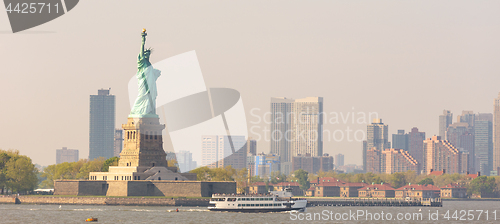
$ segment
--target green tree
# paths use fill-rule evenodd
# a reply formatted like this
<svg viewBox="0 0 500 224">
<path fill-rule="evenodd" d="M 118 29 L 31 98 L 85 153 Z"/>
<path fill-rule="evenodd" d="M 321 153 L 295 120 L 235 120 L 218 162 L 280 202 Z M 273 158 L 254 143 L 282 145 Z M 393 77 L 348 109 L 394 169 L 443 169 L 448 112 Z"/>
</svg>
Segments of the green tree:
<svg viewBox="0 0 500 224">
<path fill-rule="evenodd" d="M 300 186 L 300 189 L 305 190 L 309 189 L 310 185 L 310 183 L 308 179 L 308 172 L 304 170 L 300 169 L 294 172 L 294 176 L 297 180 Z"/>
<path fill-rule="evenodd" d="M 38 183 L 37 175 L 38 171 L 35 167 L 30 158 L 26 156 L 20 156 L 18 155 L 11 158 L 7 163 L 5 167 L 6 169 L 5 175 L 7 180 L 7 186 L 14 192 L 26 192 L 34 190 Z"/>
<path fill-rule="evenodd" d="M 103 165 L 102 172 L 108 172 L 109 170 L 109 166 L 118 166 L 119 160 L 119 158 L 117 157 L 113 157 L 111 158 L 110 158 L 106 160 L 105 161 Z"/>
<path fill-rule="evenodd" d="M 258 176 L 253 176 L 250 178 L 250 182 L 252 183 L 259 182 L 264 182 L 264 179 L 262 177 Z"/>
<path fill-rule="evenodd" d="M 89 179 L 89 176 L 90 172 L 102 172 L 103 170 L 105 159 L 102 157 L 100 157 L 82 164 L 82 166 L 79 166 L 80 164 L 78 162 L 72 165 L 76 166 L 76 167 L 72 169 L 76 169 L 79 167 L 79 172 L 74 177 L 69 179 Z"/>
<path fill-rule="evenodd" d="M 405 173 L 395 173 L 391 175 L 391 179 L 390 183 L 393 188 L 398 188 L 402 186 L 406 185 Z"/>
<path fill-rule="evenodd" d="M 198 182 L 199 181 L 208 181 L 210 177 L 209 174 L 210 168 L 203 166 L 205 167 L 199 167 L 190 171 L 190 173 L 196 173 Z"/>
<path fill-rule="evenodd" d="M 10 159 L 12 157 L 12 153 L 7 151 L 0 150 L 0 193 L 3 194 L 7 184 L 6 169 L 6 167 L 5 167 L 7 163 Z"/>
<path fill-rule="evenodd" d="M 242 169 L 236 171 L 234 175 L 233 174 L 233 178 L 237 185 L 237 192 L 240 193 L 245 193 L 245 190 L 247 186 L 247 184 L 248 178 L 247 180 L 248 175 L 248 171 L 246 168 L 242 168 Z"/>
<path fill-rule="evenodd" d="M 270 182 L 273 184 L 276 184 L 281 182 L 285 182 L 287 178 L 285 174 L 281 174 L 280 172 L 276 171 L 272 172 L 271 172 L 270 178 Z"/>
<path fill-rule="evenodd" d="M 432 179 L 428 177 L 424 179 L 423 179 L 416 184 L 425 185 L 431 184 L 429 185 L 434 185 L 434 183 L 433 179 Z"/>
<path fill-rule="evenodd" d="M 470 183 L 467 190 L 469 195 L 473 194 L 477 194 L 482 196 L 481 197 L 492 197 L 496 188 L 496 182 L 494 177 L 480 176 L 470 182 Z"/>
</svg>

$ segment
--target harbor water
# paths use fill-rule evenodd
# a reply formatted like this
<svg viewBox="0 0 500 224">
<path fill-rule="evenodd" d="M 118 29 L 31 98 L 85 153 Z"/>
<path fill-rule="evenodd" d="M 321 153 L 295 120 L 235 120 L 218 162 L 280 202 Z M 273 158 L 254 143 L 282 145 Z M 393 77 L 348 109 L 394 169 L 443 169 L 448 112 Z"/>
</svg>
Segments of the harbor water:
<svg viewBox="0 0 500 224">
<path fill-rule="evenodd" d="M 305 212 L 256 213 L 210 212 L 204 207 L 172 207 L 150 206 L 125 206 L 55 205 L 11 204 L 0 204 L 0 223 L 84 223 L 86 218 L 94 217 L 98 218 L 98 223 L 225 223 L 307 223 L 413 223 L 500 223 L 500 201 L 444 201 L 442 207 L 330 207 L 326 206 L 308 207 Z"/>
</svg>

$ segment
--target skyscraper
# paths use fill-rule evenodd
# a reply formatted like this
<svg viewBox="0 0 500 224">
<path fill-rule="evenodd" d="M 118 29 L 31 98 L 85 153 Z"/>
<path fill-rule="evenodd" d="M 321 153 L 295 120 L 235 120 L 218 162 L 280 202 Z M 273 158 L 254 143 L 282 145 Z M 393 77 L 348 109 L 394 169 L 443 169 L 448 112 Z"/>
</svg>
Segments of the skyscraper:
<svg viewBox="0 0 500 224">
<path fill-rule="evenodd" d="M 98 95 L 90 95 L 90 102 L 89 147 L 89 161 L 100 157 L 107 159 L 114 156 L 114 145 L 115 123 L 115 96 L 110 94 L 110 89 L 98 89 Z"/>
<path fill-rule="evenodd" d="M 281 172 L 288 174 L 291 172 L 291 164 L 292 158 L 300 154 L 304 155 L 309 153 L 313 156 L 323 156 L 323 97 L 309 97 L 295 100 L 282 97 L 273 97 L 271 100 L 271 144 L 270 153 L 279 155 L 281 163 Z"/>
<path fill-rule="evenodd" d="M 294 101 L 292 117 L 291 150 L 290 160 L 294 156 L 309 154 L 314 157 L 319 156 L 323 156 L 323 97 L 308 97 L 301 99 L 297 99 Z"/>
<path fill-rule="evenodd" d="M 289 163 L 290 162 L 291 124 L 291 117 L 293 104 L 294 100 L 283 97 L 271 97 L 271 126 L 270 153 L 273 154 L 279 155 L 282 166 L 288 165 L 290 167 Z M 284 168 L 280 170 L 284 171 Z"/>
<path fill-rule="evenodd" d="M 489 175 L 489 174 L 493 167 L 493 120 L 493 114 L 489 113 L 483 114 L 479 113 L 476 117 L 474 132 L 475 140 L 474 139 L 475 149 L 475 172 L 479 171 L 485 175 Z"/>
<path fill-rule="evenodd" d="M 180 172 L 185 173 L 196 168 L 197 166 L 197 165 L 196 161 L 193 161 L 192 157 L 192 153 L 188 151 L 184 151 L 182 150 L 178 152 L 177 151 L 176 156 L 177 162 L 179 166 Z"/>
<path fill-rule="evenodd" d="M 475 159 L 474 142 L 474 128 L 469 125 L 469 123 L 473 123 L 475 122 L 468 119 L 463 118 L 466 117 L 472 119 L 473 116 L 468 115 L 463 117 L 459 115 L 459 120 L 466 121 L 468 122 L 462 122 L 451 124 L 448 128 L 446 133 L 448 141 L 461 152 L 466 152 L 469 154 L 463 154 L 464 156 L 468 156 L 468 171 L 472 173 L 475 172 L 474 167 L 475 167 L 474 163 Z"/>
<path fill-rule="evenodd" d="M 493 138 L 494 147 L 493 154 L 493 165 L 492 170 L 499 170 L 500 166 L 500 94 L 499 92 L 498 98 L 494 99 L 493 121 L 493 129 L 494 133 Z"/>
<path fill-rule="evenodd" d="M 247 154 L 252 155 L 256 155 L 257 151 L 257 144 L 256 140 L 249 138 L 247 141 L 246 145 L 247 149 Z"/>
<path fill-rule="evenodd" d="M 450 111 L 446 110 L 443 110 L 443 114 L 439 116 L 439 137 L 440 135 L 443 139 L 446 138 L 446 131 L 449 125 L 452 124 L 453 116 L 453 115 Z"/>
<path fill-rule="evenodd" d="M 469 127 L 474 127 L 475 115 L 473 112 L 474 111 L 462 111 L 462 114 L 457 116 L 457 122 L 468 123 Z"/>
<path fill-rule="evenodd" d="M 339 153 L 339 154 L 336 155 L 334 160 L 335 162 L 335 167 L 345 166 L 344 165 L 344 155 Z"/>
<path fill-rule="evenodd" d="M 58 164 L 66 162 L 77 162 L 79 159 L 79 150 L 73 149 L 67 149 L 67 147 L 63 147 L 62 149 L 57 149 L 56 152 L 56 164 Z"/>
<path fill-rule="evenodd" d="M 370 164 L 367 164 L 367 159 L 369 156 L 366 152 L 371 150 L 371 158 L 380 158 L 380 153 L 385 149 L 390 148 L 390 143 L 388 140 L 388 125 L 384 125 L 382 122 L 382 119 L 373 119 L 373 123 L 367 126 L 367 136 L 366 145 L 363 146 L 363 154 L 366 158 L 363 158 L 363 163 L 365 172 L 371 172 L 367 170 L 376 171 L 381 172 L 380 167 L 376 168 L 372 167 L 369 168 L 369 166 L 374 165 L 381 165 L 380 161 L 376 162 L 370 162 Z M 373 152 L 372 148 L 376 148 L 377 150 Z"/>
<path fill-rule="evenodd" d="M 404 133 L 404 130 L 398 130 L 398 133 L 392 135 L 392 148 L 397 149 L 402 149 L 407 151 L 408 149 L 408 135 Z"/>
<path fill-rule="evenodd" d="M 425 132 L 419 132 L 418 128 L 415 127 L 414 126 L 408 134 L 408 137 L 409 147 L 408 151 L 413 158 L 418 161 L 420 171 L 422 169 L 423 159 L 423 142 L 425 139 Z"/>
</svg>

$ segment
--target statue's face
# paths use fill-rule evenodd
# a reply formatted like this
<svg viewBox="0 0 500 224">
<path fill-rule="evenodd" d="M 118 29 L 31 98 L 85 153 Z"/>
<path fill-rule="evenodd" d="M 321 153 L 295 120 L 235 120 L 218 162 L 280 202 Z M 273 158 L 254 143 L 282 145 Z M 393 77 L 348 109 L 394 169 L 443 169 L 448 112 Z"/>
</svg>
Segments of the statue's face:
<svg viewBox="0 0 500 224">
<path fill-rule="evenodd" d="M 144 54 L 146 56 L 144 57 L 149 57 L 151 52 L 148 50 L 146 50 Z"/>
</svg>

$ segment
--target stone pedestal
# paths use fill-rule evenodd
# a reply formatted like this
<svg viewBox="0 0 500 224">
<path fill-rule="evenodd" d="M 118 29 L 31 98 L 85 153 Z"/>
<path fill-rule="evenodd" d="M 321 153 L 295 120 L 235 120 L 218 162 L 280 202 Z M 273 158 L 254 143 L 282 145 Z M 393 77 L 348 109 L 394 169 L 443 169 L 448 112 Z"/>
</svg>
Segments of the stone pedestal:
<svg viewBox="0 0 500 224">
<path fill-rule="evenodd" d="M 119 167 L 139 167 L 140 170 L 158 166 L 167 167 L 166 154 L 163 149 L 162 132 L 166 125 L 159 123 L 159 118 L 133 118 L 129 117 L 127 124 L 122 125 L 123 130 L 124 146 L 122 151 L 120 154 Z"/>
</svg>

